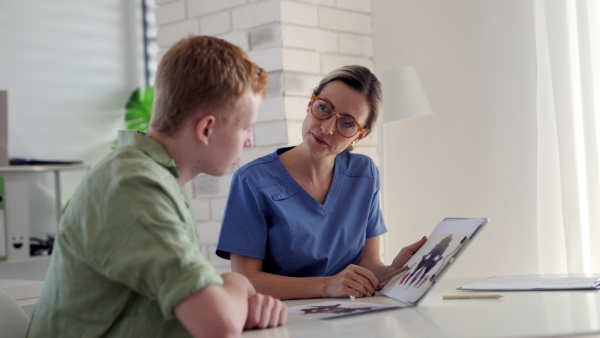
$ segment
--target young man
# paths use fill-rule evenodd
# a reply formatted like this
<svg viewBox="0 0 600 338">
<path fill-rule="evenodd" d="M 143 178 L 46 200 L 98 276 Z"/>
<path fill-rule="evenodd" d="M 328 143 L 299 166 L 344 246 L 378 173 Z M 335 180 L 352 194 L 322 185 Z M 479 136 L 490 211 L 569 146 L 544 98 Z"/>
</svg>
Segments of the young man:
<svg viewBox="0 0 600 338">
<path fill-rule="evenodd" d="M 176 337 L 189 335 L 211 337 L 238 336 L 243 329 L 273 327 L 285 324 L 286 306 L 277 299 L 257 293 L 246 278 L 236 273 L 218 274 L 203 256 L 195 224 L 183 186 L 200 173 L 223 175 L 237 162 L 244 148 L 252 145 L 252 126 L 256 122 L 259 107 L 266 90 L 267 74 L 250 60 L 240 48 L 220 39 L 203 36 L 182 39 L 165 54 L 159 66 L 155 88 L 155 105 L 150 130 L 147 134 L 131 131 L 119 133 L 119 147 L 90 171 L 72 197 L 70 206 L 61 220 L 44 289 L 35 309 L 28 333 L 28 337 L 90 337 L 107 336 L 130 337 Z"/>
</svg>

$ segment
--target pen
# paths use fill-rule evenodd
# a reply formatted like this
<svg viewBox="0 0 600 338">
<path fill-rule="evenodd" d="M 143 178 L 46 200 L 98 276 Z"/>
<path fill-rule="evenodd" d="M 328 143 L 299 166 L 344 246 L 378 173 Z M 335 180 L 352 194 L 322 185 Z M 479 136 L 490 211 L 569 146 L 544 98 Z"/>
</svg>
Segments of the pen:
<svg viewBox="0 0 600 338">
<path fill-rule="evenodd" d="M 502 297 L 504 296 L 500 295 L 491 294 L 489 295 L 481 294 L 479 295 L 445 295 L 442 297 L 444 300 L 461 299 L 497 299 Z"/>
<path fill-rule="evenodd" d="M 379 284 L 382 284 L 387 282 L 391 279 L 397 275 L 402 273 L 408 270 L 417 263 L 414 263 L 410 266 L 406 265 L 403 267 L 395 271 L 388 275 L 383 277 L 378 280 Z"/>
</svg>

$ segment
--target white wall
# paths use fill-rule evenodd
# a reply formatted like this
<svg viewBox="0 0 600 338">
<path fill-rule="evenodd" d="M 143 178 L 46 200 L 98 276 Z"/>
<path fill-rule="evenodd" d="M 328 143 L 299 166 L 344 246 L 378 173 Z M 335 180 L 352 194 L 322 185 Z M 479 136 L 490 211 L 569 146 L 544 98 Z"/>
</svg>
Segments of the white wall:
<svg viewBox="0 0 600 338">
<path fill-rule="evenodd" d="M 381 77 L 386 70 L 407 65 L 416 66 L 436 115 L 416 120 L 397 122 L 386 127 L 384 197 L 388 227 L 388 260 L 403 246 L 430 232 L 437 222 L 447 216 L 489 216 L 492 221 L 457 264 L 449 275 L 481 276 L 495 274 L 536 272 L 535 193 L 535 109 L 533 20 L 529 0 L 418 0 L 384 0 L 364 1 L 282 1 L 287 6 L 317 5 L 326 13 L 341 9 L 361 18 L 372 9 L 372 32 L 363 32 L 363 44 L 373 36 L 374 52 L 357 41 L 343 46 L 354 25 L 340 28 L 339 49 L 355 55 L 354 46 L 374 60 L 375 72 Z M 121 0 L 96 2 L 6 0 L 1 3 L 0 15 L 0 88 L 9 90 L 9 156 L 63 159 L 82 159 L 92 164 L 107 153 L 121 121 L 122 106 L 132 88 L 137 85 L 136 68 L 128 49 L 132 42 L 131 2 Z M 263 21 L 270 12 L 262 12 L 260 27 L 238 29 L 232 26 L 227 7 L 190 18 L 185 13 L 216 2 L 200 0 L 185 2 L 185 12 L 180 1 L 159 0 L 167 8 L 159 22 L 167 27 L 159 36 L 166 45 L 189 30 L 226 37 L 249 48 L 254 34 L 266 29 L 277 33 L 279 20 Z M 197 221 L 214 223 L 213 230 L 218 228 L 229 177 L 219 181 L 198 179 L 191 186 L 197 198 L 205 191 L 216 191 L 218 198 L 200 199 L 198 207 L 208 218 Z M 272 1 L 239 1 L 224 6 L 247 5 L 234 11 L 240 14 Z M 261 112 L 266 136 L 272 123 L 267 110 L 281 108 L 281 102 L 275 100 Z M 293 77 L 273 74 L 272 78 L 281 78 L 275 89 L 291 88 Z M 51 195 L 52 184 L 49 176 L 39 183 L 39 192 Z M 257 49 L 279 46 L 301 48 L 284 39 Z M 49 201 L 36 215 L 53 214 L 54 203 Z M 304 22 L 292 22 L 289 16 L 287 27 L 305 26 Z M 249 150 L 246 161 L 261 154 Z M 268 142 L 267 148 L 284 141 Z"/>
<path fill-rule="evenodd" d="M 386 70 L 411 65 L 416 68 L 434 110 L 434 115 L 410 120 L 395 122 L 386 125 L 383 145 L 385 168 L 384 197 L 386 218 L 389 231 L 387 242 L 388 259 L 392 259 L 401 247 L 429 233 L 443 217 L 488 217 L 492 220 L 447 276 L 485 276 L 499 274 L 529 274 L 537 272 L 536 204 L 536 156 L 535 47 L 531 2 L 520 0 L 418 0 L 379 0 L 372 2 L 373 28 L 376 72 L 380 77 Z M 394 95 L 384 89 L 384 95 Z"/>
<path fill-rule="evenodd" d="M 94 164 L 111 150 L 111 142 L 116 139 L 116 130 L 122 125 L 123 107 L 132 90 L 137 86 L 137 66 L 134 62 L 135 46 L 133 31 L 135 2 L 120 0 L 90 1 L 46 0 L 3 0 L 0 6 L 0 89 L 8 91 L 8 108 L 9 157 L 62 160 L 82 160 L 89 164 Z M 32 235 L 43 236 L 55 227 L 54 190 L 52 174 L 25 175 L 20 173 L 7 179 L 30 180 Z M 81 177 L 82 173 L 65 173 L 63 179 L 64 200 L 68 199 Z"/>
</svg>

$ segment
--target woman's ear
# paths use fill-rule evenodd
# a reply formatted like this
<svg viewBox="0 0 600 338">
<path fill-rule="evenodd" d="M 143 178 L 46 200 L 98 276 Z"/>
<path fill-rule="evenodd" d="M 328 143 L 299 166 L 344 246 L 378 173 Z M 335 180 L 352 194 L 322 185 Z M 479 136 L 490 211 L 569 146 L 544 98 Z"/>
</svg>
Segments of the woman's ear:
<svg viewBox="0 0 600 338">
<path fill-rule="evenodd" d="M 367 129 L 368 130 L 364 130 L 359 133 L 357 138 L 353 141 L 357 142 L 363 139 L 368 136 L 371 132 L 371 131 Z"/>
<path fill-rule="evenodd" d="M 196 137 L 198 141 L 208 146 L 210 137 L 211 137 L 215 127 L 216 119 L 213 115 L 207 114 L 199 119 L 196 124 L 195 129 Z"/>
</svg>

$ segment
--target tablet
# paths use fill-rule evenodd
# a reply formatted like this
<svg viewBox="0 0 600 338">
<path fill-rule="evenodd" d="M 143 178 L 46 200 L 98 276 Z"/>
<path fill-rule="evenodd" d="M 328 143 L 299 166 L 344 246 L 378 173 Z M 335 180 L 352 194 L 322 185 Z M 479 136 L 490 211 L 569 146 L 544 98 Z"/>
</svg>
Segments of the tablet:
<svg viewBox="0 0 600 338">
<path fill-rule="evenodd" d="M 489 218 L 446 218 L 437 225 L 423 246 L 410 258 L 406 264 L 409 268 L 407 271 L 392 278 L 380 292 L 387 296 L 398 300 L 408 306 L 416 306 L 448 270 L 452 264 L 471 242 L 477 233 L 489 222 Z"/>
</svg>

